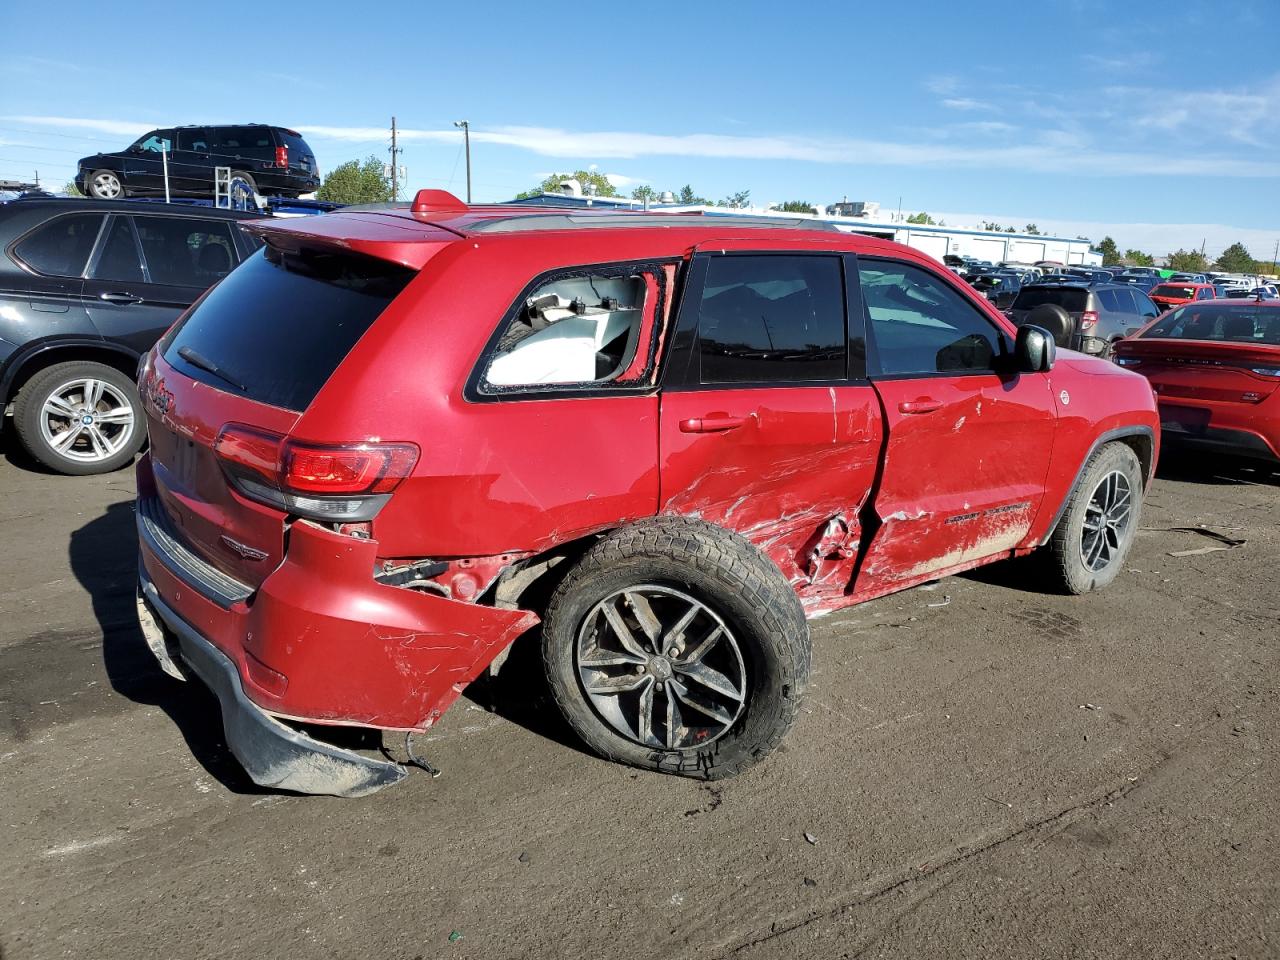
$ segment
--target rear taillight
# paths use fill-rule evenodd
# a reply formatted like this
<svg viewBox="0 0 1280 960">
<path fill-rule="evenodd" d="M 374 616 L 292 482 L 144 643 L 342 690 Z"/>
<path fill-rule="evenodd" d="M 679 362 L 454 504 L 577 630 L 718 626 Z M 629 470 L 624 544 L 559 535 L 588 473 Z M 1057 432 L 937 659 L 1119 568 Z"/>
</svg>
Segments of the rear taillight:
<svg viewBox="0 0 1280 960">
<path fill-rule="evenodd" d="M 288 168 L 288 146 L 281 145 L 276 147 L 275 152 L 275 166 L 282 168 Z"/>
<path fill-rule="evenodd" d="M 1094 311 L 1084 311 L 1081 316 L 1081 329 L 1084 331 L 1089 331 L 1096 327 L 1098 320 L 1098 313 Z"/>
<path fill-rule="evenodd" d="M 367 521 L 374 517 L 399 483 L 411 474 L 420 453 L 415 444 L 371 442 L 344 444 L 314 444 L 288 438 L 241 424 L 225 424 L 213 447 L 234 487 L 247 497 L 308 518 L 336 521 Z"/>
</svg>

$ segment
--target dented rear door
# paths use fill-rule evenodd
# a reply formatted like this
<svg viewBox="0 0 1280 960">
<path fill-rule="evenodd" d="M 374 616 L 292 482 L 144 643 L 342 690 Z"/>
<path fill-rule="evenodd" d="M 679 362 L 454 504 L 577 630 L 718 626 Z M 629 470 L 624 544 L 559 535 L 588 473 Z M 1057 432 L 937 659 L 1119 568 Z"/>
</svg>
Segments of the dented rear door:
<svg viewBox="0 0 1280 960">
<path fill-rule="evenodd" d="M 811 611 L 842 596 L 848 587 L 861 536 L 860 511 L 874 482 L 882 436 L 879 404 L 865 377 L 862 330 L 848 328 L 846 276 L 853 277 L 852 258 L 823 253 L 713 253 L 694 256 L 682 305 L 676 341 L 661 400 L 661 512 L 696 517 L 744 534 L 776 562 Z"/>
</svg>

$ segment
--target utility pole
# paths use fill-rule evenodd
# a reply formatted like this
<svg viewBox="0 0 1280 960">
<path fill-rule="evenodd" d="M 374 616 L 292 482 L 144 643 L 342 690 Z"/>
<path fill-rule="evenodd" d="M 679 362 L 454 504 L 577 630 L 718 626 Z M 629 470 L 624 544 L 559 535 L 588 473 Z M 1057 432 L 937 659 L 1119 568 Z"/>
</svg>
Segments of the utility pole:
<svg viewBox="0 0 1280 960">
<path fill-rule="evenodd" d="M 398 147 L 396 119 L 393 115 L 391 119 L 391 144 L 390 148 L 391 162 L 390 168 L 391 176 L 392 202 L 398 201 L 398 157 L 402 149 Z"/>
<path fill-rule="evenodd" d="M 460 128 L 464 134 L 466 177 L 467 188 L 466 189 L 466 200 L 469 205 L 472 201 L 471 168 L 471 164 L 469 144 L 469 121 L 466 120 L 454 121 L 454 126 Z"/>
</svg>

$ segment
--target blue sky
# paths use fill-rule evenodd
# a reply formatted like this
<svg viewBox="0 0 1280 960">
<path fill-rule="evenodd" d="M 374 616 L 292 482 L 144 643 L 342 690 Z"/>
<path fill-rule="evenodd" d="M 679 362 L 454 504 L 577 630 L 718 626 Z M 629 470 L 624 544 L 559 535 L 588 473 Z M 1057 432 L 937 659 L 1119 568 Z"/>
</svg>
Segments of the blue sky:
<svg viewBox="0 0 1280 960">
<path fill-rule="evenodd" d="M 0 35 L 0 178 L 28 178 L 37 167 L 45 183 L 62 184 L 81 155 L 124 147 L 138 131 L 179 123 L 266 121 L 302 129 L 325 170 L 349 158 L 385 153 L 390 115 L 402 126 L 410 185 L 465 190 L 460 135 L 451 122 L 466 117 L 472 124 L 475 199 L 505 199 L 551 172 L 594 164 L 629 192 L 638 182 L 669 190 L 687 183 L 711 199 L 750 189 L 752 201 L 860 199 L 943 215 L 955 226 L 985 218 L 1119 240 L 1158 253 L 1203 242 L 1212 255 L 1237 237 L 1268 259 L 1280 234 L 1280 9 L 1272 3 L 922 2 L 897 4 L 736 2 L 645 6 L 516 4 L 338 4 L 129 4 L 107 17 L 100 3 L 63 2 L 51 26 L 48 5 L 8 0 L 6 23 L 37 25 Z M 214 11 L 225 11 L 226 30 L 212 28 Z"/>
</svg>

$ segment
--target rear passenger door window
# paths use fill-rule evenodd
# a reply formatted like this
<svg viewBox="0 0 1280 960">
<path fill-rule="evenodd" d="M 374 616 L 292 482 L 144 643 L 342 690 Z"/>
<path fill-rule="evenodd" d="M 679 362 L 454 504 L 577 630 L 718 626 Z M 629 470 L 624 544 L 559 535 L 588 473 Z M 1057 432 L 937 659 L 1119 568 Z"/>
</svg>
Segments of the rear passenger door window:
<svg viewBox="0 0 1280 960">
<path fill-rule="evenodd" d="M 236 250 L 229 224 L 223 221 L 178 217 L 134 216 L 150 282 L 169 286 L 208 287 L 229 273 L 237 262 Z"/>
<path fill-rule="evenodd" d="M 991 372 L 999 360 L 1012 352 L 1008 337 L 948 283 L 923 268 L 903 262 L 860 258 L 859 267 L 862 293 L 874 342 L 879 374 L 886 376 L 915 376 L 946 373 Z"/>
<path fill-rule="evenodd" d="M 1099 301 L 1104 311 L 1118 313 L 1133 313 L 1131 300 L 1124 296 L 1124 291 L 1108 288 L 1100 288 L 1095 291 Z M 1126 301 L 1122 303 L 1122 298 Z"/>
<path fill-rule="evenodd" d="M 709 257 L 699 305 L 695 353 L 700 384 L 734 384 L 839 381 L 847 376 L 847 340 L 842 262 L 839 257 L 803 255 L 727 255 Z"/>
<path fill-rule="evenodd" d="M 82 276 L 102 226 L 103 214 L 86 213 L 56 217 L 34 229 L 15 245 L 13 252 L 17 259 L 34 271 L 45 276 L 78 278 Z"/>
</svg>

